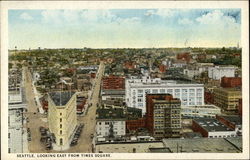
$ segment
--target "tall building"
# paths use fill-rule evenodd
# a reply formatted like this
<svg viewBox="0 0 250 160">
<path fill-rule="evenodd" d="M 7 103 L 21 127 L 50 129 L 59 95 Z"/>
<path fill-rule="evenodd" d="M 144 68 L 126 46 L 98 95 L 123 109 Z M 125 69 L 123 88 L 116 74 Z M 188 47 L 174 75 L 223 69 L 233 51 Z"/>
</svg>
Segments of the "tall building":
<svg viewBox="0 0 250 160">
<path fill-rule="evenodd" d="M 204 105 L 204 88 L 203 84 L 192 83 L 184 81 L 165 80 L 161 80 L 160 78 L 151 79 L 150 77 L 144 77 L 140 79 L 132 77 L 130 79 L 126 79 L 125 84 L 125 97 L 127 106 L 142 109 L 143 114 L 147 113 L 146 112 L 146 94 L 165 94 L 167 93 L 173 95 L 174 98 L 177 98 L 181 100 L 181 105 L 188 106 L 200 105 Z"/>
<path fill-rule="evenodd" d="M 176 137 L 180 137 L 181 125 L 181 101 L 178 99 L 169 94 L 147 94 L 146 97 L 147 106 L 146 119 L 146 126 L 151 133 L 153 133 L 153 136 L 158 139 L 165 138 Z"/>
<path fill-rule="evenodd" d="M 214 91 L 214 104 L 219 107 L 223 109 L 223 110 L 230 111 L 236 111 L 239 103 L 239 99 L 243 98 L 242 97 L 242 93 L 240 89 L 232 88 L 215 88 Z"/>
<path fill-rule="evenodd" d="M 23 89 L 23 82 L 24 76 L 22 73 L 23 71 L 19 69 L 15 68 L 14 68 L 10 70 L 9 69 L 9 74 L 8 95 L 8 153 L 23 153 L 28 152 L 27 130 L 26 127 L 23 127 L 24 123 L 26 123 L 26 119 L 24 118 L 23 113 L 27 110 L 26 97 L 25 93 Z"/>
<path fill-rule="evenodd" d="M 64 150 L 69 148 L 70 141 L 73 137 L 73 134 L 75 129 L 77 125 L 76 104 L 76 96 L 75 92 L 50 92 L 48 98 L 48 120 L 49 128 L 50 132 L 54 134 L 56 139 L 56 144 L 52 147 L 56 150 Z"/>
<path fill-rule="evenodd" d="M 216 67 L 212 67 L 208 68 L 208 77 L 215 80 L 221 80 L 221 78 L 225 76 L 228 77 L 235 77 L 235 71 L 237 67 L 235 66 L 214 66 Z"/>
</svg>

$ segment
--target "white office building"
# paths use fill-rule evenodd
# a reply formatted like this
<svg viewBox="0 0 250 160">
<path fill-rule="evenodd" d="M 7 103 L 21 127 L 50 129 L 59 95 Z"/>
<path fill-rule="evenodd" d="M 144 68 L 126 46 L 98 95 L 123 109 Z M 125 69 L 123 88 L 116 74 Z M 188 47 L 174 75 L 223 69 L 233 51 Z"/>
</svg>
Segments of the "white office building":
<svg viewBox="0 0 250 160">
<path fill-rule="evenodd" d="M 225 76 L 226 77 L 235 77 L 235 70 L 238 68 L 234 66 L 214 66 L 216 67 L 212 67 L 208 68 L 208 77 L 215 80 L 221 80 L 221 78 Z"/>
<path fill-rule="evenodd" d="M 147 93 L 156 94 L 165 94 L 167 93 L 173 95 L 174 98 L 179 98 L 181 101 L 181 105 L 186 106 L 204 105 L 204 88 L 203 84 L 192 83 L 188 82 L 181 81 L 167 80 L 162 80 L 159 78 L 152 79 L 149 77 L 144 77 L 140 79 L 139 78 L 131 77 L 130 79 L 126 79 L 125 82 L 125 97 L 127 106 L 142 109 L 143 114 L 145 114 L 146 110 L 146 95 Z"/>
<path fill-rule="evenodd" d="M 218 107 L 214 105 L 205 105 L 201 106 L 181 106 L 181 114 L 182 116 L 191 117 L 209 117 L 214 118 L 217 116 L 215 115 L 220 115 L 221 113 L 221 109 Z"/>
<path fill-rule="evenodd" d="M 106 137 L 110 136 L 112 130 L 112 133 L 114 137 L 118 137 L 125 136 L 126 132 L 126 127 L 125 123 L 126 124 L 124 119 L 119 120 L 115 119 L 111 119 L 107 120 L 97 120 L 97 124 L 96 129 L 97 136 L 102 137 Z"/>
</svg>

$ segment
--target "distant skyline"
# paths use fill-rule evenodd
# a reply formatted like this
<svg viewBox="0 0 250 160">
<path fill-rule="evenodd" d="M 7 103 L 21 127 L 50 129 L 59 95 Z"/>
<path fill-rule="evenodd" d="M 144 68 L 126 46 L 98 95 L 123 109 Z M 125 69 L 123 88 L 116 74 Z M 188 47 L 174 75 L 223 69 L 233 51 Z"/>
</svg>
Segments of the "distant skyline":
<svg viewBox="0 0 250 160">
<path fill-rule="evenodd" d="M 18 49 L 35 49 L 39 47 L 44 48 L 81 48 L 85 47 L 92 48 L 148 48 L 187 47 L 234 47 L 241 43 L 241 9 L 110 9 L 108 10 L 9 10 L 8 16 L 9 20 L 9 49 L 14 49 L 16 45 Z"/>
</svg>

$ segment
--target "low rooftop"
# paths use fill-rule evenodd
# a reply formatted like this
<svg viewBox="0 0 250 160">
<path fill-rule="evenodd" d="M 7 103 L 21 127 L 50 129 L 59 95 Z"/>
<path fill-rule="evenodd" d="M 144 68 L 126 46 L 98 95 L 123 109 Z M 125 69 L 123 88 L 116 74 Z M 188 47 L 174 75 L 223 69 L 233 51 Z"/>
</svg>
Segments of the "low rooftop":
<svg viewBox="0 0 250 160">
<path fill-rule="evenodd" d="M 236 116 L 232 115 L 233 116 L 220 116 L 227 120 L 235 124 L 236 125 L 242 125 L 242 118 L 240 116 Z"/>
<path fill-rule="evenodd" d="M 132 152 L 139 153 L 156 152 L 161 152 L 162 150 L 168 152 L 169 150 L 164 148 L 164 146 L 162 142 L 150 142 L 146 143 L 129 143 L 111 144 L 102 144 L 96 145 L 96 152 L 111 153 L 134 153 Z M 155 150 L 158 149 L 158 151 Z M 155 148 L 157 149 L 152 149 Z"/>
<path fill-rule="evenodd" d="M 227 127 L 223 124 L 218 121 L 217 119 L 209 118 L 198 118 L 193 120 L 196 122 L 202 127 L 209 132 L 225 131 L 233 131 L 233 130 Z"/>
<path fill-rule="evenodd" d="M 237 153 L 242 152 L 240 148 L 241 148 L 242 144 L 242 137 L 236 137 L 232 138 L 197 138 L 177 139 L 164 139 L 163 141 L 165 145 L 165 147 L 168 147 L 171 151 L 175 153 L 179 152 L 194 153 L 192 152 L 201 153 Z M 177 150 L 178 147 L 178 152 Z"/>
<path fill-rule="evenodd" d="M 126 117 L 124 113 L 124 112 L 123 108 L 113 108 L 115 109 L 111 108 L 110 109 L 108 108 L 100 108 L 99 110 L 98 108 L 96 112 L 98 116 L 97 115 L 97 119 L 113 119 L 111 120 L 118 119 L 125 119 Z"/>
</svg>

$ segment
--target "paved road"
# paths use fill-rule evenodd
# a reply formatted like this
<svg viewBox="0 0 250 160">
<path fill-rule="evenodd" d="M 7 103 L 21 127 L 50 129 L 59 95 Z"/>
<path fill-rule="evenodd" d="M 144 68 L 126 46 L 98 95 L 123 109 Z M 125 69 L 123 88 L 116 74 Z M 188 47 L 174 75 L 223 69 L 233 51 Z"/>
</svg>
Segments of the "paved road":
<svg viewBox="0 0 250 160">
<path fill-rule="evenodd" d="M 46 152 L 45 148 L 40 142 L 40 137 L 39 126 L 47 126 L 47 123 L 41 120 L 43 119 L 47 116 L 45 115 L 41 115 L 41 114 L 37 112 L 37 107 L 35 103 L 35 98 L 34 93 L 32 89 L 32 78 L 31 74 L 28 70 L 26 66 L 24 69 L 25 78 L 24 85 L 26 96 L 27 103 L 27 107 L 28 111 L 24 113 L 24 116 L 29 118 L 29 122 L 23 126 L 30 129 L 31 135 L 31 139 L 33 139 L 29 142 L 28 143 L 28 148 L 31 153 L 33 153 Z"/>
</svg>

